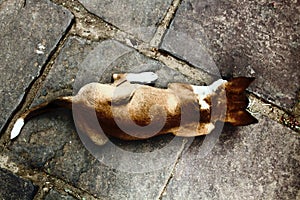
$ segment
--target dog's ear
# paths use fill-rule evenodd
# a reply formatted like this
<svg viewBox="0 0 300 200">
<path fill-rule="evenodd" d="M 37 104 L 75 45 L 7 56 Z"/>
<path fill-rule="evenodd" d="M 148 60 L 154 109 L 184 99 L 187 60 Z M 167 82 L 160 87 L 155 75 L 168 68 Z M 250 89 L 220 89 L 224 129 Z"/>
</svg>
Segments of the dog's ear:
<svg viewBox="0 0 300 200">
<path fill-rule="evenodd" d="M 225 121 L 235 126 L 240 126 L 252 124 L 258 122 L 256 118 L 255 118 L 246 110 L 249 102 L 245 92 L 246 88 L 253 82 L 255 78 L 243 77 L 237 77 L 239 78 L 234 78 L 229 81 L 225 84 L 226 95 L 227 99 L 227 108 L 226 117 Z"/>
<path fill-rule="evenodd" d="M 239 93 L 241 93 L 245 91 L 245 89 L 256 79 L 253 77 L 236 77 L 238 78 L 234 78 L 228 81 L 226 85 L 226 92 Z"/>
<path fill-rule="evenodd" d="M 258 123 L 258 120 L 254 117 L 247 111 L 245 110 L 238 110 L 240 111 L 230 112 L 226 117 L 226 122 L 229 122 L 231 125 L 236 126 L 244 126 L 252 124 Z"/>
</svg>

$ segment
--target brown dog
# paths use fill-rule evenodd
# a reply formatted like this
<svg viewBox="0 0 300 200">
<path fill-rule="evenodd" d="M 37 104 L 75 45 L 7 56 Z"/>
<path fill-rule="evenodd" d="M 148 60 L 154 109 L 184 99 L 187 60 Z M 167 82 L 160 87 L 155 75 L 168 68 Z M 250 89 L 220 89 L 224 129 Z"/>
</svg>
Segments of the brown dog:
<svg viewBox="0 0 300 200">
<path fill-rule="evenodd" d="M 154 82 L 157 78 L 156 74 L 149 72 L 145 72 L 140 74 L 113 74 L 114 84 L 110 84 L 91 83 L 82 87 L 76 96 L 60 97 L 51 102 L 42 104 L 24 113 L 16 122 L 11 133 L 11 139 L 15 138 L 20 132 L 25 122 L 31 118 L 46 111 L 60 107 L 72 109 L 75 123 L 77 128 L 84 133 L 97 145 L 102 145 L 106 143 L 108 139 L 105 135 L 118 138 L 125 140 L 135 140 L 146 139 L 158 135 L 169 133 L 179 136 L 189 137 L 209 134 L 214 128 L 214 124 L 218 121 L 227 122 L 235 126 L 246 125 L 258 122 L 246 109 L 248 105 L 248 99 L 244 91 L 255 78 L 238 77 L 228 81 L 220 79 L 209 86 L 197 86 L 181 83 L 170 83 L 167 89 L 157 88 L 145 85 Z"/>
</svg>

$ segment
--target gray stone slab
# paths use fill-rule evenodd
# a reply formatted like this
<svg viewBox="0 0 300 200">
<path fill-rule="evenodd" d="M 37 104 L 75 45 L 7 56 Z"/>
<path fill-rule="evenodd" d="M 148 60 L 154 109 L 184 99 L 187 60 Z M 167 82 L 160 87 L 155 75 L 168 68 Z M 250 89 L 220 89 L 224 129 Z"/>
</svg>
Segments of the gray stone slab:
<svg viewBox="0 0 300 200">
<path fill-rule="evenodd" d="M 33 199 L 38 189 L 31 181 L 25 180 L 15 175 L 9 171 L 4 169 L 0 168 L 0 199 L 4 199 L 6 200 L 10 199 L 19 200 L 29 200 Z"/>
<path fill-rule="evenodd" d="M 157 0 L 147 1 L 125 0 L 121 1 L 115 0 L 104 0 L 100 1 L 94 0 L 79 0 L 89 11 L 95 14 L 103 19 L 108 22 L 116 26 L 122 30 L 132 34 L 145 41 L 149 41 L 153 36 L 156 30 L 158 25 L 163 18 L 168 8 L 170 7 L 172 0 Z"/>
<path fill-rule="evenodd" d="M 45 196 L 45 200 L 76 200 L 75 198 L 69 195 L 66 195 L 62 194 L 59 192 L 53 189 Z"/>
<path fill-rule="evenodd" d="M 291 108 L 294 104 L 297 98 L 296 94 L 299 89 L 300 75 L 299 60 L 300 54 L 299 27 L 299 5 L 295 1 L 275 2 L 270 2 L 264 1 L 260 2 L 243 0 L 242 1 L 208 0 L 184 0 L 181 4 L 175 18 L 162 43 L 161 49 L 168 51 L 180 58 L 185 60 L 195 66 L 215 74 L 216 65 L 223 77 L 244 76 L 256 77 L 256 81 L 251 86 L 251 91 L 285 108 Z"/>
<path fill-rule="evenodd" d="M 162 156 L 154 152 L 159 150 L 159 146 L 162 148 L 168 144 L 172 138 L 167 136 L 168 137 L 160 137 L 143 142 L 129 142 L 115 141 L 115 143 L 118 147 L 126 150 L 128 154 L 117 160 L 115 159 L 118 155 L 113 153 L 109 159 L 113 160 L 114 163 L 119 163 L 121 166 L 124 162 L 128 167 L 136 168 L 135 167 L 140 165 L 142 170 L 147 165 L 151 169 L 156 169 L 152 167 L 158 167 L 155 171 L 144 172 L 136 170 L 136 173 L 128 171 L 123 171 L 124 167 L 120 170 L 105 166 L 98 161 L 93 163 L 86 172 L 82 173 L 79 180 L 79 187 L 90 192 L 94 195 L 102 199 L 158 199 L 159 195 L 167 181 L 169 177 L 174 163 L 176 159 L 173 157 L 168 166 L 161 166 L 161 162 L 166 162 L 162 159 L 168 159 L 168 156 L 174 157 L 173 152 L 168 155 Z M 134 153 L 139 156 L 139 158 L 131 159 L 130 153 Z M 182 146 L 182 141 L 177 142 L 178 147 Z M 105 162 L 110 164 L 106 158 L 104 158 Z M 152 152 L 157 159 L 153 158 Z M 115 151 L 114 147 L 109 149 Z M 107 156 L 104 152 L 103 157 Z M 144 162 L 146 158 L 148 161 Z"/>
<path fill-rule="evenodd" d="M 139 54 L 133 49 L 123 45 L 118 42 L 112 40 L 106 41 L 100 43 L 82 39 L 76 37 L 72 37 L 65 42 L 66 43 L 55 63 L 53 69 L 51 69 L 47 78 L 32 105 L 33 106 L 60 96 L 76 94 L 80 88 L 86 84 L 93 82 L 111 83 L 112 74 L 129 72 L 136 73 L 146 71 L 152 71 L 158 74 L 159 77 L 155 84 L 156 87 L 167 87 L 168 82 L 186 82 L 194 84 L 202 84 L 185 76 L 180 73 L 165 66 L 161 63 Z"/>
<path fill-rule="evenodd" d="M 128 142 L 117 140 L 111 140 L 111 144 L 100 147 L 81 141 L 76 132 L 71 113 L 59 110 L 58 111 L 40 116 L 29 121 L 25 126 L 20 135 L 8 148 L 5 152 L 13 162 L 20 164 L 27 168 L 36 168 L 41 169 L 50 174 L 62 179 L 75 186 L 83 189 L 102 199 L 154 199 L 158 197 L 164 186 L 171 172 L 171 168 L 185 141 L 171 136 L 159 137 L 144 141 Z M 77 92 L 80 87 L 91 82 L 111 83 L 111 73 L 153 71 L 160 76 L 155 86 L 165 87 L 168 82 L 188 82 L 197 84 L 197 82 L 186 77 L 180 73 L 169 68 L 157 61 L 147 58 L 133 49 L 113 40 L 108 40 L 100 42 L 93 42 L 75 37 L 69 37 L 65 43 L 36 98 L 33 104 L 37 104 L 64 95 L 70 95 Z"/>
<path fill-rule="evenodd" d="M 71 114 L 62 111 L 58 111 L 53 113 L 47 114 L 35 119 L 28 122 L 17 141 L 15 141 L 13 145 L 9 146 L 5 153 L 10 156 L 10 160 L 16 163 L 21 164 L 30 169 L 43 169 L 45 165 L 49 164 L 48 162 L 56 156 L 61 155 L 65 144 L 77 138 L 76 132 L 73 126 Z"/>
<path fill-rule="evenodd" d="M 44 0 L 40 1 L 36 0 L 27 0 L 24 8 L 24 1 L 12 0 L 14 1 L 3 1 L 0 6 L 0 64 L 1 81 L 0 92 L 0 103 L 1 107 L 0 118 L 0 131 L 13 112 L 20 103 L 27 89 L 34 79 L 39 75 L 41 68 L 45 63 L 49 56 L 51 54 L 64 33 L 70 24 L 72 19 L 72 14 L 67 10 L 48 1 Z"/>
<path fill-rule="evenodd" d="M 299 198 L 300 183 L 299 177 L 300 173 L 299 147 L 300 135 L 285 127 L 267 118 L 260 117 L 258 124 L 239 128 L 232 128 L 226 127 L 211 152 L 204 157 L 199 151 L 201 144 L 201 138 L 195 140 L 188 151 L 184 153 L 178 164 L 171 180 L 162 199 L 240 199 L 271 199 L 278 200 Z"/>
</svg>

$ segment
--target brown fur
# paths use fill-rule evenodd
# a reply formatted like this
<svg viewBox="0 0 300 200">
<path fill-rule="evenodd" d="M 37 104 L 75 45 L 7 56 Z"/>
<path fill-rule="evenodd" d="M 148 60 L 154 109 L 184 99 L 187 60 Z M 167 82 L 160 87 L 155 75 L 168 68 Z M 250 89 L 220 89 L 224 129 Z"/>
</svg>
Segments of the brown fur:
<svg viewBox="0 0 300 200">
<path fill-rule="evenodd" d="M 56 107 L 66 107 L 73 110 L 74 121 L 79 130 L 84 133 L 94 142 L 99 145 L 103 144 L 108 140 L 104 133 L 109 137 L 114 137 L 126 140 L 135 140 L 151 138 L 151 137 L 172 132 L 175 135 L 188 137 L 209 134 L 214 127 L 214 123 L 219 120 L 230 123 L 233 125 L 247 125 L 258 121 L 246 111 L 248 100 L 244 91 L 254 79 L 241 77 L 234 79 L 222 85 L 213 93 L 204 99 L 209 105 L 211 109 L 202 109 L 198 102 L 197 96 L 193 91 L 191 85 L 180 83 L 173 83 L 169 84 L 167 89 L 157 88 L 145 85 L 131 84 L 127 82 L 123 83 L 110 85 L 97 83 L 92 83 L 85 86 L 73 97 L 65 97 L 59 98 L 49 103 L 43 104 L 24 113 L 23 118 L 27 120 L 36 115 Z M 123 79 L 122 74 L 114 77 L 116 82 Z"/>
<path fill-rule="evenodd" d="M 235 126 L 242 126 L 257 123 L 257 119 L 254 118 L 246 109 L 248 105 L 249 102 L 245 92 L 245 90 L 254 80 L 254 78 L 239 77 L 231 80 L 226 84 L 225 88 L 226 92 L 227 104 L 226 121 Z"/>
</svg>

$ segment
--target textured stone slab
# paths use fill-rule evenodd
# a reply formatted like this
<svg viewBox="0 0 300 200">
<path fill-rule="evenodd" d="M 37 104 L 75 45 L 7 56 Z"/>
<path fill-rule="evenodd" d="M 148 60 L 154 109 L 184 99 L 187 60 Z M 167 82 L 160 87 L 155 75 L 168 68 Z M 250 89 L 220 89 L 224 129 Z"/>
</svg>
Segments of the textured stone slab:
<svg viewBox="0 0 300 200">
<path fill-rule="evenodd" d="M 21 134 L 5 152 L 13 162 L 21 164 L 28 168 L 37 168 L 62 179 L 102 199 L 154 199 L 158 197 L 170 175 L 172 166 L 175 162 L 184 142 L 182 139 L 175 139 L 171 136 L 159 137 L 141 142 L 126 142 L 113 139 L 110 144 L 100 148 L 89 144 L 89 150 L 93 152 L 93 155 L 87 150 L 78 136 L 74 126 L 71 113 L 59 111 L 43 115 L 29 121 L 25 126 Z M 132 72 L 153 71 L 160 75 L 156 86 L 163 87 L 169 82 L 196 82 L 154 60 L 145 57 L 134 50 L 115 41 L 111 40 L 100 42 L 92 42 L 74 37 L 69 37 L 66 42 L 36 98 L 34 105 L 62 95 L 70 95 L 84 85 L 91 82 L 111 83 L 112 72 Z"/>
<path fill-rule="evenodd" d="M 104 0 L 100 1 L 96 0 L 79 0 L 89 11 L 95 14 L 103 19 L 108 22 L 116 26 L 122 30 L 132 34 L 145 41 L 149 41 L 153 36 L 156 30 L 157 26 L 161 21 L 170 5 L 171 5 L 172 0 L 157 0 L 147 1 L 125 0 L 121 1 L 115 0 Z"/>
<path fill-rule="evenodd" d="M 93 82 L 111 83 L 112 74 L 130 72 L 136 73 L 146 71 L 152 71 L 158 74 L 159 78 L 155 84 L 158 87 L 166 87 L 169 82 L 187 82 L 195 84 L 201 84 L 188 78 L 180 73 L 165 66 L 161 63 L 143 56 L 132 49 L 117 42 L 112 40 L 102 42 L 102 43 L 93 42 L 75 37 L 71 37 L 68 41 L 67 39 L 65 46 L 61 51 L 54 66 L 41 89 L 38 93 L 32 106 L 55 98 L 61 96 L 76 94 L 80 88 L 86 84 Z"/>
<path fill-rule="evenodd" d="M 84 173 L 81 174 L 80 179 L 79 186 L 84 189 L 89 191 L 96 196 L 101 198 L 114 199 L 157 199 L 164 186 L 170 175 L 171 170 L 171 166 L 161 168 L 160 163 L 165 161 L 157 159 L 155 162 L 157 166 L 157 171 L 152 171 L 139 173 L 125 172 L 102 166 L 99 162 L 95 162 L 91 168 Z M 161 137 L 160 138 L 146 142 L 142 143 L 126 144 L 126 146 L 121 143 L 119 143 L 123 148 L 125 147 L 128 151 L 133 152 L 139 153 L 142 157 L 144 152 L 150 152 L 158 149 L 156 144 L 160 142 L 161 146 L 167 145 L 166 139 Z M 136 163 L 141 166 L 146 163 L 139 163 L 134 160 L 130 160 L 125 157 L 118 162 L 128 162 L 125 164 L 129 165 L 132 163 Z M 149 159 L 148 163 L 154 162 L 150 156 Z"/>
<path fill-rule="evenodd" d="M 26 90 L 31 83 L 39 74 L 40 70 L 70 24 L 72 19 L 71 13 L 61 7 L 55 5 L 48 1 L 27 0 L 25 7 L 23 1 L 14 0 L 12 1 L 3 1 L 0 6 L 0 63 L 0 70 L 1 76 L 0 80 L 1 84 L 0 89 L 0 103 L 1 107 L 0 118 L 0 130 L 1 130 L 13 111 L 16 109 L 23 97 Z"/>
<path fill-rule="evenodd" d="M 299 178 L 300 174 L 299 148 L 300 136 L 296 133 L 285 127 L 267 118 L 259 118 L 259 124 L 235 129 L 231 128 L 226 128 L 211 152 L 205 157 L 198 151 L 201 144 L 201 140 L 195 140 L 191 147 L 182 157 L 167 188 L 163 199 L 263 199 L 272 199 L 276 200 L 289 199 L 299 199 L 300 182 Z"/>
<path fill-rule="evenodd" d="M 211 60 L 207 54 L 202 55 L 203 50 L 207 50 L 209 56 L 210 55 L 223 76 L 227 77 L 238 76 L 247 76 L 256 77 L 255 83 L 251 85 L 251 90 L 257 94 L 277 104 L 286 108 L 291 108 L 297 98 L 296 94 L 299 89 L 300 76 L 299 59 L 300 55 L 299 28 L 299 5 L 296 1 L 274 2 L 261 1 L 263 2 L 241 0 L 243 1 L 207 0 L 184 0 L 181 5 L 172 24 L 163 41 L 161 48 L 186 60 L 195 66 L 199 67 L 209 72 L 215 73 Z M 185 38 L 192 38 L 191 41 Z M 183 33 L 187 36 L 182 37 Z"/>
<path fill-rule="evenodd" d="M 4 199 L 25 200 L 29 200 L 33 199 L 37 191 L 37 186 L 33 185 L 31 181 L 25 180 L 15 175 L 9 171 L 4 169 L 0 168 L 0 199 Z"/>
</svg>

